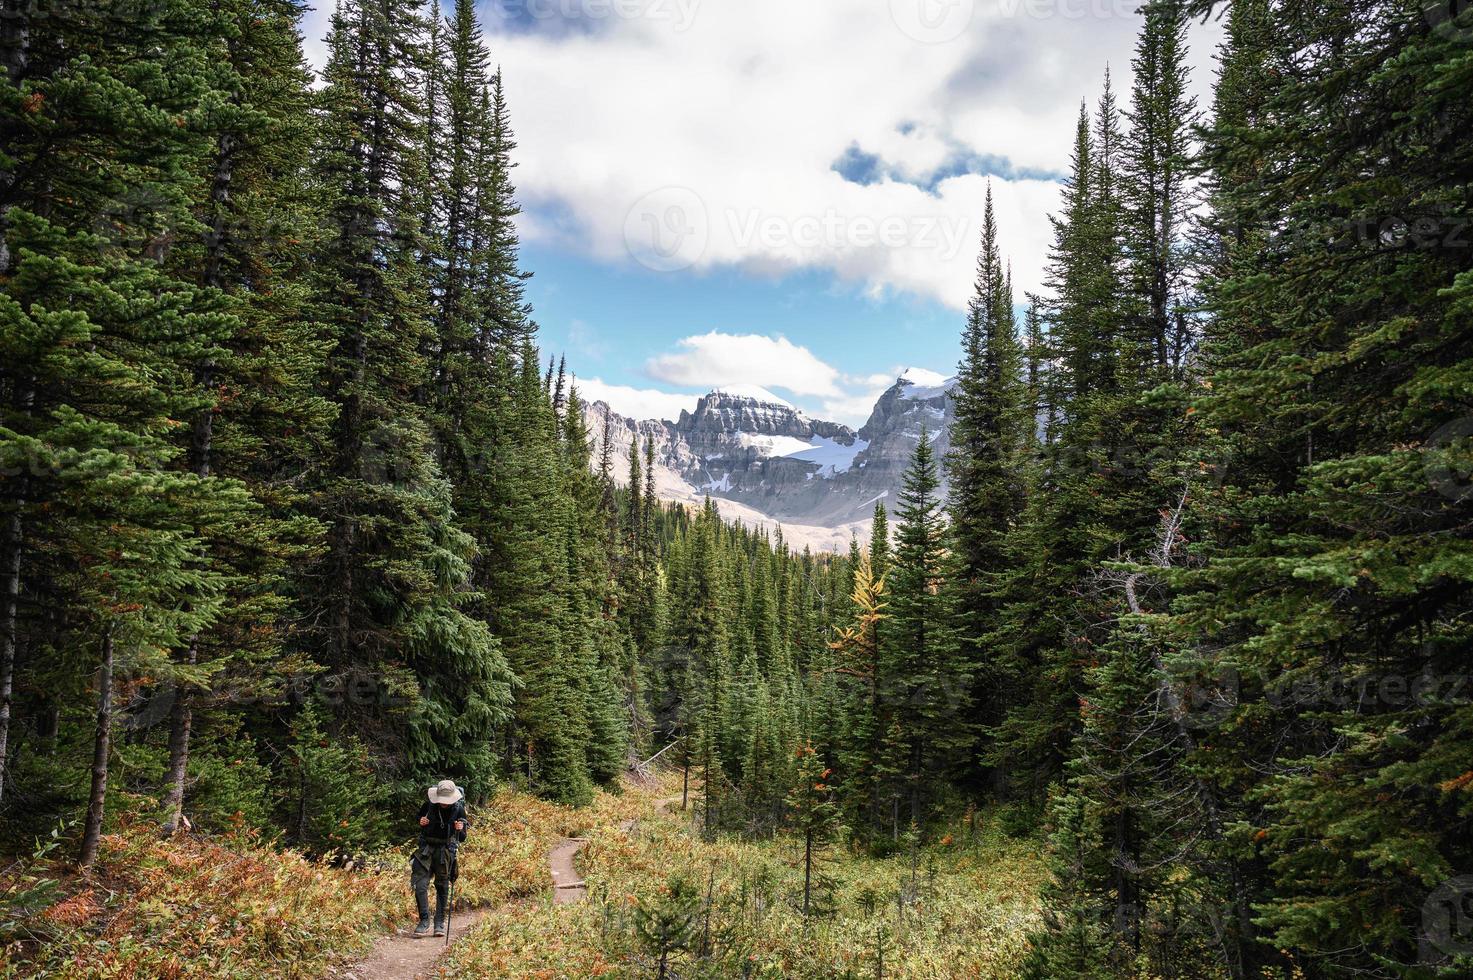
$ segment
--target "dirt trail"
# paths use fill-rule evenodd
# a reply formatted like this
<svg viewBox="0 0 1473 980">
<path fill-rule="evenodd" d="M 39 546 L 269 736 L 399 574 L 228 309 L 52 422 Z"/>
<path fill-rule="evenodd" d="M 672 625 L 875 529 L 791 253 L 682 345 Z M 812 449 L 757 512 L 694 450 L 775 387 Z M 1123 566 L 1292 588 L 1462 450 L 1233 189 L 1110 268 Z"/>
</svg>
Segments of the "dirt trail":
<svg viewBox="0 0 1473 980">
<path fill-rule="evenodd" d="M 444 938 L 415 938 L 412 934 L 413 922 L 403 928 L 379 940 L 367 958 L 353 965 L 341 967 L 328 973 L 329 980 L 412 980 L 429 975 L 436 961 L 446 948 Z M 451 923 L 451 942 L 457 941 L 474 927 L 488 912 L 485 908 L 454 913 Z"/>
<path fill-rule="evenodd" d="M 443 938 L 415 938 L 412 934 L 413 923 L 407 923 L 403 928 L 379 940 L 368 957 L 355 964 L 329 971 L 327 980 L 415 980 L 429 975 L 446 947 Z M 561 839 L 548 853 L 548 862 L 553 884 L 554 905 L 572 904 L 586 898 L 587 886 L 575 869 L 574 857 L 587 844 L 587 837 Z M 457 912 L 452 920 L 452 943 L 473 929 L 489 910 L 479 909 Z M 653 800 L 652 807 L 658 813 L 671 804 L 679 804 L 682 796 L 676 795 Z M 620 822 L 620 831 L 630 833 L 639 821 L 630 819 Z"/>
<path fill-rule="evenodd" d="M 548 862 L 554 885 L 554 905 L 572 904 L 582 900 L 587 895 L 587 886 L 575 868 L 575 856 L 586 845 L 588 838 L 570 837 L 560 841 L 549 853 Z M 657 799 L 652 802 L 652 808 L 658 813 L 668 805 L 681 802 L 682 796 L 676 795 Z M 620 830 L 626 834 L 632 832 L 638 822 L 635 818 L 620 822 Z"/>
<path fill-rule="evenodd" d="M 587 838 L 564 838 L 550 852 L 548 858 L 549 868 L 553 881 L 555 905 L 570 904 L 579 901 L 586 896 L 587 887 L 575 869 L 574 858 L 577 853 L 587 842 Z"/>
</svg>

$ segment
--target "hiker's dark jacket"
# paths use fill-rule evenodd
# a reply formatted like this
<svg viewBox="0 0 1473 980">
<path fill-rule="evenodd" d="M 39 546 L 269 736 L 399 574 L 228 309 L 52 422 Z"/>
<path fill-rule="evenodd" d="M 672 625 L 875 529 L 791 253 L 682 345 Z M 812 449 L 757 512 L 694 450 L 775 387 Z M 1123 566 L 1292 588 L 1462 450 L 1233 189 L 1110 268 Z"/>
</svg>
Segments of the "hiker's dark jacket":
<svg viewBox="0 0 1473 980">
<path fill-rule="evenodd" d="M 464 803 L 460 802 L 443 808 L 437 803 L 426 802 L 415 817 L 419 833 L 418 846 L 411 862 L 413 875 L 427 880 L 432 876 L 440 880 L 455 880 L 458 876 L 458 846 L 466 837 L 466 830 L 455 831 L 454 825 L 457 820 L 466 821 Z M 418 826 L 418 819 L 428 817 L 428 825 Z"/>
<path fill-rule="evenodd" d="M 466 840 L 466 830 L 455 831 L 454 827 L 455 821 L 466 821 L 464 802 L 460 801 L 447 807 L 427 801 L 416 815 L 415 822 L 419 835 L 420 843 L 441 846 L 453 842 L 457 844 Z M 429 825 L 419 826 L 419 820 L 428 817 Z"/>
</svg>

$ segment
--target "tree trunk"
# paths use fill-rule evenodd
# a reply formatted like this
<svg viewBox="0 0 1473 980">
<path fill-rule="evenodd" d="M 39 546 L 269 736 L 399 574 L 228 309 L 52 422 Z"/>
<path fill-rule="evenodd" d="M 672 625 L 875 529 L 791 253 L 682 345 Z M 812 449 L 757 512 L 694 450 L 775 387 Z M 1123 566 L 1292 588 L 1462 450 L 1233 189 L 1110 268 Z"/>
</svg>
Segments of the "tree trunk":
<svg viewBox="0 0 1473 980">
<path fill-rule="evenodd" d="M 12 711 L 14 672 L 18 640 L 17 621 L 22 543 L 22 522 L 18 508 L 7 521 L 3 547 L 0 551 L 3 556 L 3 594 L 0 598 L 0 800 L 3 800 L 5 781 L 7 777 L 8 737 Z"/>
<path fill-rule="evenodd" d="M 8 82 L 17 86 L 26 77 L 29 64 L 30 29 L 30 12 L 32 5 L 24 0 L 0 0 L 0 68 L 4 69 Z M 7 204 L 0 208 L 0 275 L 10 275 L 13 260 L 8 241 L 8 215 L 12 204 Z M 16 178 L 14 170 L 9 167 L 0 167 L 0 193 L 8 199 Z M 11 146 L 19 125 L 8 118 L 0 124 L 0 145 Z"/>
<path fill-rule="evenodd" d="M 803 913 L 805 917 L 809 916 L 811 893 L 813 833 L 812 829 L 808 828 L 805 832 Z"/>
<path fill-rule="evenodd" d="M 1138 953 L 1140 944 L 1139 925 L 1142 913 L 1139 904 L 1139 891 L 1135 868 L 1138 863 L 1129 810 L 1123 809 L 1116 816 L 1114 831 L 1114 872 L 1116 897 L 1115 932 L 1133 952 Z"/>
<path fill-rule="evenodd" d="M 91 790 L 85 820 L 79 863 L 85 868 L 90 868 L 96 861 L 103 823 L 105 799 L 108 777 L 108 767 L 113 706 L 112 701 L 114 645 L 112 627 L 110 623 L 103 637 L 102 660 L 98 675 L 98 702 L 91 779 Z"/>
<path fill-rule="evenodd" d="M 1249 902 L 1244 892 L 1237 859 L 1230 855 L 1226 858 L 1231 872 L 1229 902 L 1233 911 L 1238 934 L 1230 938 L 1224 936 L 1225 954 L 1230 976 L 1238 980 L 1248 975 L 1248 962 L 1256 945 Z M 1158 686 L 1177 735 L 1189 755 L 1196 752 L 1196 740 L 1186 721 L 1187 712 L 1172 682 L 1168 667 L 1143 625 L 1140 629 L 1158 679 Z M 1152 563 L 1159 568 L 1171 568 L 1176 551 L 1182 541 L 1180 526 L 1191 487 L 1184 488 L 1174 508 L 1163 514 L 1162 525 Z M 1224 838 L 1222 812 L 1216 787 L 1202 777 L 1194 777 L 1193 782 L 1204 811 L 1208 839 L 1219 843 Z M 1123 584 L 1129 608 L 1138 616 L 1145 612 L 1137 591 L 1137 584 L 1147 576 L 1143 571 L 1125 576 Z"/>
<path fill-rule="evenodd" d="M 169 761 L 166 779 L 165 808 L 166 813 L 165 836 L 172 836 L 182 825 L 182 814 L 191 739 L 193 694 L 186 684 L 175 684 L 175 701 L 172 706 L 169 745 Z M 190 641 L 186 662 L 193 667 L 198 660 L 198 637 Z"/>
</svg>

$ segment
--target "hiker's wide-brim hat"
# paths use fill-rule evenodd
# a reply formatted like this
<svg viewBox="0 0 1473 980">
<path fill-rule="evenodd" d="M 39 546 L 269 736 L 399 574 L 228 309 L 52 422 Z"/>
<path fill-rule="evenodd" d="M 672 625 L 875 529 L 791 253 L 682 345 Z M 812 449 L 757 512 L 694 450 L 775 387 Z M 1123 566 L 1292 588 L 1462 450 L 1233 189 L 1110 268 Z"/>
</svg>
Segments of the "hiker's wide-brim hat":
<svg viewBox="0 0 1473 980">
<path fill-rule="evenodd" d="M 428 788 L 427 794 L 430 802 L 449 804 L 457 802 L 463 799 L 464 793 L 453 781 L 448 779 Z"/>
</svg>

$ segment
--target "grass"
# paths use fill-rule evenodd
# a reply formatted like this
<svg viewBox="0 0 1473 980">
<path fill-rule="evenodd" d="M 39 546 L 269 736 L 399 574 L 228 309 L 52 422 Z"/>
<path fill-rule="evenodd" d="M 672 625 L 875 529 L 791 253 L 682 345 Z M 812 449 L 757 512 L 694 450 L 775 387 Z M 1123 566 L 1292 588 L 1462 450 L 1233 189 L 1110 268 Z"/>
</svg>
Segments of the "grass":
<svg viewBox="0 0 1473 980">
<path fill-rule="evenodd" d="M 830 914 L 805 919 L 800 912 L 801 850 L 794 840 L 703 842 L 680 813 L 656 811 L 653 801 L 676 790 L 667 784 L 599 797 L 587 808 L 570 810 L 509 790 L 473 812 L 473 832 L 462 854 L 457 906 L 490 907 L 481 924 L 453 947 L 439 976 L 491 980 L 652 976 L 655 960 L 639 929 L 671 902 L 672 876 L 686 876 L 694 895 L 688 940 L 671 961 L 676 977 L 873 978 L 883 954 L 885 978 L 1010 977 L 1038 920 L 1036 894 L 1044 871 L 1033 842 L 1013 840 L 986 825 L 974 838 L 959 832 L 909 858 L 871 858 L 841 844 L 830 847 L 821 864 Z M 306 980 L 366 953 L 376 937 L 411 920 L 407 846 L 370 857 L 351 868 L 274 849 L 247 835 L 160 841 L 152 823 L 124 824 L 105 838 L 98 869 L 84 876 L 45 855 L 11 865 L 0 877 L 0 978 L 42 976 L 63 980 Z M 554 907 L 546 852 L 565 835 L 590 839 L 577 863 L 590 888 L 587 901 Z"/>
<path fill-rule="evenodd" d="M 272 848 L 246 834 L 161 841 L 154 822 L 124 822 L 104 840 L 96 870 L 80 875 L 66 862 L 44 856 L 14 863 L 0 874 L 0 978 L 43 976 L 57 980 L 296 980 L 321 977 L 329 966 L 364 955 L 378 936 L 413 919 L 413 903 L 408 884 L 410 844 L 365 858 L 352 867 Z M 634 798 L 601 794 L 594 807 L 576 811 L 508 790 L 472 812 L 473 831 L 462 853 L 456 907 L 499 905 L 548 889 L 546 852 L 557 839 L 586 829 L 599 819 L 624 819 L 640 806 Z"/>
<path fill-rule="evenodd" d="M 841 845 L 831 846 L 822 863 L 829 914 L 805 919 L 801 913 L 802 870 L 800 845 L 789 838 L 755 842 L 727 838 L 707 843 L 690 831 L 681 815 L 652 812 L 649 794 L 628 794 L 646 807 L 632 833 L 620 832 L 616 820 L 598 819 L 578 863 L 590 887 L 588 902 L 553 908 L 548 897 L 497 910 L 451 951 L 439 974 L 442 978 L 503 978 L 642 977 L 655 975 L 654 949 L 640 937 L 640 926 L 671 900 L 672 875 L 688 877 L 696 897 L 690 940 L 671 960 L 674 977 L 875 978 L 883 956 L 883 976 L 895 978 L 1001 978 L 1011 976 L 1026 951 L 1026 935 L 1039 924 L 1036 895 L 1044 873 L 1034 842 L 1013 840 L 987 827 L 963 844 L 961 832 L 909 858 L 875 859 Z"/>
<path fill-rule="evenodd" d="M 151 823 L 105 835 L 97 869 L 86 876 L 73 873 L 63 864 L 36 863 L 9 871 L 0 887 L 9 893 L 39 879 L 55 880 L 63 897 L 11 930 L 19 938 L 6 947 L 0 976 L 44 976 L 58 980 L 178 980 L 185 977 L 231 980 L 269 976 L 289 979 L 319 977 L 335 954 L 366 951 L 374 935 L 386 928 L 400 906 L 401 878 L 381 870 L 348 871 L 265 846 L 246 836 L 163 842 Z"/>
</svg>

